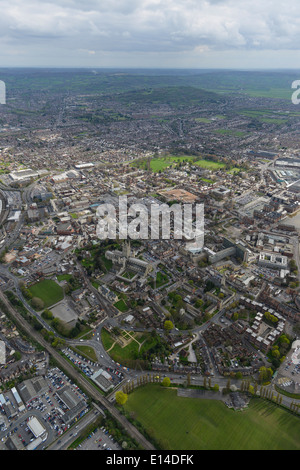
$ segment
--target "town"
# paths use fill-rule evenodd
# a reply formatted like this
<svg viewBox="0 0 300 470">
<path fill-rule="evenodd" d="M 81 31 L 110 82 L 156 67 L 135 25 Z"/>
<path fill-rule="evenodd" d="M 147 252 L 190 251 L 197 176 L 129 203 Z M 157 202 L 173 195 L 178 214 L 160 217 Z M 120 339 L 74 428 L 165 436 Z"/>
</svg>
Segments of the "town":
<svg viewBox="0 0 300 470">
<path fill-rule="evenodd" d="M 142 385 L 160 383 L 167 379 L 178 388 L 178 394 L 193 397 L 200 390 L 223 398 L 229 408 L 242 409 L 249 400 L 249 386 L 255 396 L 265 397 L 299 415 L 300 260 L 299 256 L 300 164 L 297 135 L 300 118 L 291 102 L 246 95 L 221 94 L 191 87 L 174 86 L 154 87 L 99 94 L 93 89 L 71 91 L 32 91 L 29 98 L 13 87 L 0 111 L 0 208 L 0 339 L 5 345 L 5 361 L 0 368 L 0 449 L 120 449 L 160 448 L 157 440 L 150 439 L 116 408 L 120 394 L 127 397 Z M 114 224 L 121 221 L 120 200 L 124 201 L 131 223 L 137 222 L 129 207 L 168 208 L 170 237 L 151 236 L 141 235 L 135 239 L 122 236 L 120 227 L 113 237 L 99 238 L 99 208 L 114 207 Z M 204 207 L 204 246 L 176 234 L 174 208 L 180 204 Z"/>
</svg>

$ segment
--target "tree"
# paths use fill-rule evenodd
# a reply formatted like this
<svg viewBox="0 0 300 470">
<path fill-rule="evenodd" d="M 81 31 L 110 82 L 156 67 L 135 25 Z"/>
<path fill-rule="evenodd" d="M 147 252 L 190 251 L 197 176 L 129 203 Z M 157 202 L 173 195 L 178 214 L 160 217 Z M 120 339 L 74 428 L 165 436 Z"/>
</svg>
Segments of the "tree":
<svg viewBox="0 0 300 470">
<path fill-rule="evenodd" d="M 278 359 L 280 358 L 280 351 L 277 349 L 273 349 L 272 352 L 272 356 Z"/>
<path fill-rule="evenodd" d="M 48 319 L 52 320 L 53 319 L 53 315 L 51 311 L 47 309 L 46 308 L 42 314 L 42 316 L 44 319 Z"/>
<path fill-rule="evenodd" d="M 31 303 L 33 307 L 34 308 L 38 310 L 42 310 L 44 308 L 44 304 L 43 300 L 37 297 L 33 297 L 31 301 Z"/>
<path fill-rule="evenodd" d="M 172 330 L 174 327 L 173 323 L 171 322 L 173 321 L 167 320 L 164 323 L 164 329 L 168 331 Z"/>
<path fill-rule="evenodd" d="M 115 395 L 116 401 L 118 404 L 123 406 L 127 401 L 128 397 L 129 396 L 125 393 L 121 391 L 117 391 Z"/>
<path fill-rule="evenodd" d="M 169 377 L 165 377 L 162 382 L 162 386 L 167 387 L 169 387 L 171 383 L 170 379 Z"/>
<path fill-rule="evenodd" d="M 285 334 L 284 334 L 280 336 L 279 339 L 280 344 L 285 344 L 283 343 L 290 344 L 290 341 Z"/>
<path fill-rule="evenodd" d="M 259 370 L 259 381 L 261 382 L 265 382 L 270 381 L 271 378 L 273 374 L 273 370 L 271 368 L 267 368 L 263 366 Z"/>
</svg>

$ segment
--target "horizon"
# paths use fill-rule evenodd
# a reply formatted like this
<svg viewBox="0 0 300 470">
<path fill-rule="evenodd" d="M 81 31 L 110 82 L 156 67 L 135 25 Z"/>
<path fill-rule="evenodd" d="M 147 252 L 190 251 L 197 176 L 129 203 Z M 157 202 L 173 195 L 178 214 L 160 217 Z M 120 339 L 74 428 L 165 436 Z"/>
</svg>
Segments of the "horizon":
<svg viewBox="0 0 300 470">
<path fill-rule="evenodd" d="M 5 69 L 35 69 L 74 70 L 88 70 L 92 69 L 99 70 L 149 70 L 156 71 L 154 70 L 173 71 L 218 71 L 257 72 L 275 71 L 282 72 L 289 72 L 300 71 L 300 67 L 295 68 L 287 67 L 277 68 L 279 67 L 269 67 L 261 68 L 255 67 L 251 68 L 219 67 L 205 67 L 201 68 L 191 67 L 158 67 L 154 66 L 150 67 L 142 67 L 134 66 L 130 67 L 120 66 L 96 66 L 88 65 L 90 66 L 78 65 L 71 66 L 51 65 L 0 65 L 0 70 Z"/>
</svg>

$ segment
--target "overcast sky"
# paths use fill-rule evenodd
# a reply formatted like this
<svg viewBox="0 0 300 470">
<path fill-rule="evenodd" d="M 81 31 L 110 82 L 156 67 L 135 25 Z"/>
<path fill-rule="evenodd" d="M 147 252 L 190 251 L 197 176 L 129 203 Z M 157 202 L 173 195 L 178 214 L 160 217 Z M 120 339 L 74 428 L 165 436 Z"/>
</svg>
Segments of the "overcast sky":
<svg viewBox="0 0 300 470">
<path fill-rule="evenodd" d="M 291 0 L 287 3 L 280 0 L 0 0 L 0 67 L 17 66 L 122 67 L 225 68 L 300 68 L 300 23 L 299 0 Z"/>
</svg>

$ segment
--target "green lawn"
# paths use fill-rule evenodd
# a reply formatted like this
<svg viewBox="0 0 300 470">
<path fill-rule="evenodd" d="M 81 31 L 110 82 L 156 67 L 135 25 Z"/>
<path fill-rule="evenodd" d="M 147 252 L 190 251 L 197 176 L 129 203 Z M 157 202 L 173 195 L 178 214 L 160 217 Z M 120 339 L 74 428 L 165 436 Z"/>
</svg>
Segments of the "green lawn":
<svg viewBox="0 0 300 470">
<path fill-rule="evenodd" d="M 173 165 L 181 162 L 188 161 L 192 160 L 195 157 L 189 156 L 166 156 L 168 157 L 158 158 L 152 159 L 150 165 L 151 169 L 155 172 L 162 171 L 166 168 L 167 168 Z"/>
<path fill-rule="evenodd" d="M 55 281 L 47 279 L 39 282 L 29 287 L 29 291 L 32 293 L 33 297 L 37 297 L 41 299 L 44 303 L 44 308 L 48 308 L 54 304 L 58 302 L 64 298 L 64 293 L 62 287 L 58 285 Z"/>
<path fill-rule="evenodd" d="M 242 131 L 240 131 L 229 129 L 218 129 L 213 132 L 226 135 L 233 135 L 238 137 L 242 137 L 242 136 L 246 135 L 246 133 Z"/>
<path fill-rule="evenodd" d="M 211 119 L 205 118 L 195 118 L 196 123 L 197 122 L 210 123 L 212 122 Z"/>
<path fill-rule="evenodd" d="M 113 347 L 108 353 L 116 362 L 123 363 L 129 360 L 135 360 L 137 357 L 139 345 L 136 341 L 132 340 L 128 345 L 123 348 L 116 342 Z M 103 328 L 101 331 L 101 340 L 103 345 L 106 350 L 110 349 L 114 342 L 109 332 Z M 137 338 L 138 342 L 139 340 L 138 336 Z"/>
<path fill-rule="evenodd" d="M 72 275 L 70 274 L 65 274 L 61 275 L 58 275 L 57 278 L 58 281 L 62 281 L 64 280 L 69 281 L 72 277 Z"/>
<path fill-rule="evenodd" d="M 115 361 L 126 365 L 130 361 L 135 361 L 141 353 L 148 351 L 151 348 L 155 346 L 157 340 L 147 333 L 143 334 L 137 334 L 131 333 L 135 337 L 137 341 L 133 340 L 126 346 L 123 348 L 117 343 L 110 349 L 113 345 L 114 341 L 110 333 L 104 328 L 102 328 L 101 333 L 101 339 L 103 346 L 108 353 Z M 128 334 L 122 331 L 122 335 L 124 338 L 128 338 Z M 139 352 L 139 344 L 142 345 Z"/>
<path fill-rule="evenodd" d="M 195 164 L 203 168 L 209 169 L 212 170 L 218 170 L 226 166 L 225 165 L 225 164 L 221 162 L 216 162 L 208 160 L 203 160 L 203 159 L 195 162 Z"/>
<path fill-rule="evenodd" d="M 221 401 L 178 397 L 176 390 L 166 389 L 157 384 L 151 384 L 137 389 L 129 395 L 125 408 L 127 412 L 134 412 L 136 419 L 154 436 L 156 440 L 164 443 L 163 448 L 171 450 L 300 450 L 300 422 L 299 418 L 280 408 L 274 404 L 261 399 L 252 399 L 247 409 L 241 412 L 236 412 L 227 408 Z"/>
<path fill-rule="evenodd" d="M 108 331 L 104 328 L 102 328 L 101 331 L 101 341 L 105 350 L 109 350 L 114 342 L 114 341 L 112 337 Z"/>
<path fill-rule="evenodd" d="M 173 166 L 180 162 L 184 163 L 184 161 L 191 161 L 196 157 L 187 155 L 185 156 L 178 156 L 166 155 L 168 156 L 157 158 L 152 158 L 150 162 L 150 167 L 153 172 L 157 172 L 162 171 L 169 167 Z M 131 164 L 131 166 L 136 166 L 142 169 L 146 170 L 147 168 L 147 161 L 148 160 L 144 159 L 140 161 L 136 161 Z"/>
<path fill-rule="evenodd" d="M 232 168 L 225 173 L 231 174 L 234 174 L 240 171 L 241 169 L 242 168 L 234 167 Z"/>
<path fill-rule="evenodd" d="M 122 312 L 124 312 L 128 311 L 129 308 L 128 307 L 122 298 L 121 300 L 117 301 L 114 305 L 116 308 Z"/>
</svg>

